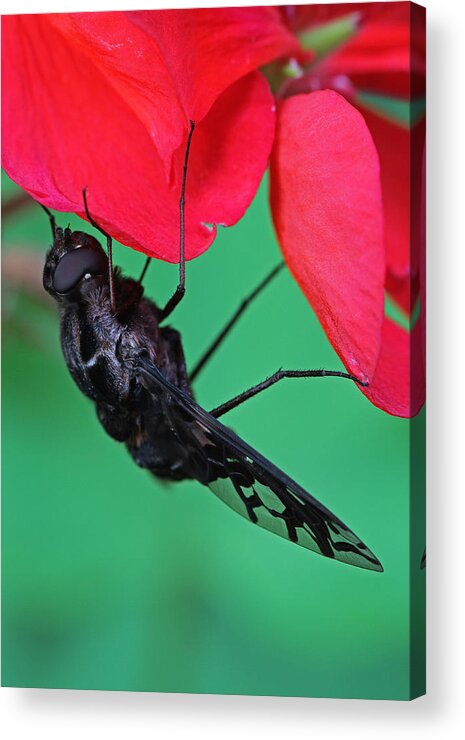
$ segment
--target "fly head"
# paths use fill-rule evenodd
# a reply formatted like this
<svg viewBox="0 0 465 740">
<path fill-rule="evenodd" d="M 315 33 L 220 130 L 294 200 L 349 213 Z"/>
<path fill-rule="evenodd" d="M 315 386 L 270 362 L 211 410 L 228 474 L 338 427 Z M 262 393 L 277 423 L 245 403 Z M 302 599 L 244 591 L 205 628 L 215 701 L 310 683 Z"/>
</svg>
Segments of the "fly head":
<svg viewBox="0 0 465 740">
<path fill-rule="evenodd" d="M 58 301 L 72 303 L 80 301 L 90 288 L 105 283 L 108 273 L 108 257 L 96 238 L 82 231 L 73 231 L 69 228 L 54 227 L 53 232 L 54 242 L 47 255 L 44 268 L 43 279 L 44 289 Z"/>
</svg>

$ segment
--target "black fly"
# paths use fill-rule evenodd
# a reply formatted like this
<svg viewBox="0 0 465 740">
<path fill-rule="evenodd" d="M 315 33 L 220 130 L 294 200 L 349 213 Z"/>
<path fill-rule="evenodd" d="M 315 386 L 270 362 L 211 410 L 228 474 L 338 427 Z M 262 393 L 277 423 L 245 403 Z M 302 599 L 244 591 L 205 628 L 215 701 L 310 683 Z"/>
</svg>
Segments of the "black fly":
<svg viewBox="0 0 465 740">
<path fill-rule="evenodd" d="M 89 222 L 106 237 L 107 255 L 95 238 L 83 232 L 57 227 L 54 217 L 46 207 L 53 233 L 53 244 L 46 258 L 43 280 L 45 289 L 58 301 L 61 321 L 61 344 L 69 371 L 82 392 L 95 403 L 99 420 L 108 434 L 125 445 L 136 463 L 158 477 L 173 480 L 194 479 L 207 486 L 230 507 L 250 521 L 322 555 L 364 568 L 381 571 L 382 565 L 360 539 L 326 508 L 217 419 L 225 413 L 285 377 L 312 377 L 339 376 L 360 383 L 354 376 L 338 371 L 280 371 L 208 413 L 194 401 L 190 384 L 236 322 L 246 307 L 283 267 L 279 264 L 242 304 L 189 376 L 186 367 L 180 334 L 175 329 L 162 325 L 185 294 L 184 205 L 189 151 L 195 124 L 191 121 L 186 148 L 180 202 L 180 274 L 178 288 L 163 309 L 143 296 L 142 281 L 150 259 L 138 281 L 125 277 L 112 264 L 112 239 L 93 219 L 88 208 L 87 195 L 83 190 L 84 204 Z"/>
</svg>

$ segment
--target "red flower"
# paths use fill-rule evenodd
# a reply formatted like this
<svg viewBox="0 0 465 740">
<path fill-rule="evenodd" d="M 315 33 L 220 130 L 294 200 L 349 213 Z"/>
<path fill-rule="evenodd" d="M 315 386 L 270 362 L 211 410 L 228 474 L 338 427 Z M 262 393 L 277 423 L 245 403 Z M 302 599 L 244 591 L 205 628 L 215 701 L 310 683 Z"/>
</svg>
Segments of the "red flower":
<svg viewBox="0 0 465 740">
<path fill-rule="evenodd" d="M 187 182 L 186 245 L 188 259 L 197 256 L 213 242 L 216 224 L 231 225 L 242 216 L 255 193 L 271 154 L 271 202 L 276 229 L 287 263 L 314 308 L 332 344 L 348 369 L 371 383 L 364 391 L 372 402 L 391 413 L 408 417 L 420 408 L 422 396 L 411 399 L 409 376 L 409 333 L 384 317 L 386 250 L 388 255 L 387 286 L 401 303 L 410 279 L 408 209 L 408 133 L 366 109 L 355 85 L 381 79 L 384 90 L 401 92 L 408 72 L 408 20 L 403 9 L 408 3 L 398 3 L 381 18 L 370 3 L 367 25 L 359 28 L 360 16 L 353 21 L 353 38 L 336 53 L 320 57 L 318 49 L 302 51 L 295 33 L 311 25 L 315 5 L 284 16 L 281 8 L 256 8 L 80 14 L 4 17 L 3 22 L 3 102 L 4 165 L 8 174 L 39 201 L 58 210 L 73 211 L 84 217 L 81 190 L 87 184 L 92 212 L 104 228 L 124 244 L 171 262 L 178 260 L 178 202 L 182 161 L 189 119 L 197 120 Z M 276 137 L 274 100 L 259 68 L 273 61 L 278 75 L 290 59 L 299 70 L 300 78 L 280 86 Z M 337 19 L 346 6 L 327 6 L 326 11 Z M 332 87 L 345 95 L 330 91 L 310 92 L 320 87 Z"/>
</svg>

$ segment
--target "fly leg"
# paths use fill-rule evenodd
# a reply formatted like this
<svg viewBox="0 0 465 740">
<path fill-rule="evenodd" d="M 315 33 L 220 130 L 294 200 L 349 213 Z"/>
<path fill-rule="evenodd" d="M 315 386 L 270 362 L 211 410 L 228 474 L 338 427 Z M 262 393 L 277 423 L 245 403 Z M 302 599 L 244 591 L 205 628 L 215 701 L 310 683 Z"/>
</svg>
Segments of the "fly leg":
<svg viewBox="0 0 465 740">
<path fill-rule="evenodd" d="M 246 309 L 253 301 L 264 289 L 281 270 L 284 266 L 284 262 L 280 262 L 241 303 L 231 318 L 219 333 L 201 357 L 190 374 L 189 379 L 190 383 L 192 383 L 208 361 L 222 343 Z"/>
<path fill-rule="evenodd" d="M 362 381 L 355 376 L 341 371 L 315 370 L 284 370 L 280 369 L 271 376 L 260 383 L 252 387 L 217 407 L 210 412 L 212 416 L 219 418 L 219 417 L 285 378 L 320 377 L 341 377 L 352 381 L 364 387 L 369 384 Z"/>
<path fill-rule="evenodd" d="M 180 228 L 179 259 L 179 282 L 175 292 L 160 313 L 160 323 L 168 317 L 183 298 L 185 293 L 185 194 L 187 175 L 188 162 L 192 136 L 194 131 L 195 122 L 190 120 L 190 127 L 187 140 L 182 179 L 181 194 L 179 204 Z"/>
</svg>

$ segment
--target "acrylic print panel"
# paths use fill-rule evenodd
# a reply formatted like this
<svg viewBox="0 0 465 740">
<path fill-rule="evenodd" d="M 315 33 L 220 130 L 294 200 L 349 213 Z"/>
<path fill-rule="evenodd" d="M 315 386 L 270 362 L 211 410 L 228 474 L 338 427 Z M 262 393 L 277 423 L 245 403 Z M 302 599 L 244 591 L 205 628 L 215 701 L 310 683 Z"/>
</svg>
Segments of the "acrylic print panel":
<svg viewBox="0 0 465 740">
<path fill-rule="evenodd" d="M 424 693 L 424 420 L 424 242 L 425 10 L 410 2 L 3 16 L 3 115 L 3 683 L 7 686 L 145 691 L 409 699 Z"/>
</svg>

